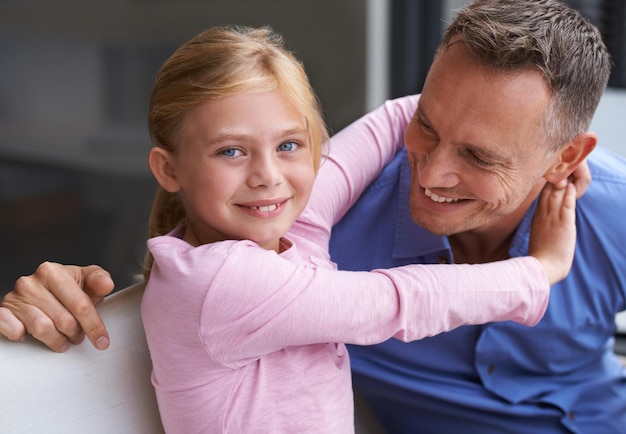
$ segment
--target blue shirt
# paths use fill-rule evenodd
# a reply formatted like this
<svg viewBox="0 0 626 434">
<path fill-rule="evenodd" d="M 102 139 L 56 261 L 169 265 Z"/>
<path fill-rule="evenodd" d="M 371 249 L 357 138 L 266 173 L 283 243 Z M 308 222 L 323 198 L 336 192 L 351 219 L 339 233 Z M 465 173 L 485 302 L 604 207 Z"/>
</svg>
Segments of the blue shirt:
<svg viewBox="0 0 626 434">
<path fill-rule="evenodd" d="M 626 160 L 605 150 L 596 149 L 588 159 L 593 179 L 589 189 L 577 203 L 577 246 L 572 270 L 566 279 L 553 287 L 547 312 L 537 327 L 529 328 L 510 322 L 461 327 L 453 331 L 412 343 L 403 343 L 394 339 L 371 347 L 350 346 L 350 352 L 355 390 L 364 395 L 387 430 L 400 433 L 545 433 L 562 432 L 591 433 L 626 433 L 626 371 L 614 355 L 615 314 L 626 307 Z M 332 258 L 342 270 L 367 270 L 416 263 L 442 263 L 454 261 L 447 238 L 431 234 L 412 222 L 409 210 L 410 171 L 406 151 L 402 150 L 369 187 L 350 211 L 333 229 L 330 248 Z M 527 255 L 532 207 L 516 231 L 509 253 L 513 257 Z"/>
</svg>

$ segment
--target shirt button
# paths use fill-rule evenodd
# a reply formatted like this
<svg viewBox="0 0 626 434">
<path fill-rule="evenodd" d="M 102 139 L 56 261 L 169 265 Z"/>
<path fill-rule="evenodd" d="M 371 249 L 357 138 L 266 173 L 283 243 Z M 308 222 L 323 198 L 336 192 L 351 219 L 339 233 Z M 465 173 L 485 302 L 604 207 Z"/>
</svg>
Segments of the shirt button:
<svg viewBox="0 0 626 434">
<path fill-rule="evenodd" d="M 487 368 L 487 372 L 488 374 L 492 374 L 494 372 L 495 368 L 495 366 L 493 365 L 489 365 Z"/>
<path fill-rule="evenodd" d="M 446 257 L 442 256 L 439 256 L 438 258 L 439 264 L 449 264 L 449 262 Z"/>
<path fill-rule="evenodd" d="M 575 413 L 570 411 L 568 414 L 568 418 L 572 421 L 575 420 Z"/>
</svg>

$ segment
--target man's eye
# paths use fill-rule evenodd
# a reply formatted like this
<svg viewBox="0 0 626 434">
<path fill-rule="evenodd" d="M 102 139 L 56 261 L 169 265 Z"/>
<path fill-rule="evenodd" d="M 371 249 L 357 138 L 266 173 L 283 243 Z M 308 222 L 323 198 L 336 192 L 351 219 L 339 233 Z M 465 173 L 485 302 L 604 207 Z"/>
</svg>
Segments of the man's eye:
<svg viewBox="0 0 626 434">
<path fill-rule="evenodd" d="M 494 166 L 494 164 L 490 162 L 484 160 L 477 156 L 475 153 L 471 152 L 470 151 L 470 155 L 472 159 L 478 166 L 485 167 L 490 167 Z"/>
<path fill-rule="evenodd" d="M 226 157 L 235 157 L 241 155 L 242 151 L 236 148 L 228 148 L 220 151 L 220 154 Z"/>
<path fill-rule="evenodd" d="M 295 150 L 298 146 L 298 144 L 294 142 L 287 142 L 280 144 L 278 148 L 280 151 L 289 152 Z"/>
<path fill-rule="evenodd" d="M 425 123 L 420 117 L 416 118 L 416 122 L 419 127 L 425 134 L 430 135 L 434 135 L 434 131 L 430 125 Z"/>
</svg>

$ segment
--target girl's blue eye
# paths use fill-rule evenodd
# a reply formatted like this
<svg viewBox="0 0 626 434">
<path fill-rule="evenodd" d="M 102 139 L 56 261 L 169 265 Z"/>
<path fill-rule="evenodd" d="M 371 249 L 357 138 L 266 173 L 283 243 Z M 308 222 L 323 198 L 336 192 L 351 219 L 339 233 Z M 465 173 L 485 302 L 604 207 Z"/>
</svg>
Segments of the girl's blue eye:
<svg viewBox="0 0 626 434">
<path fill-rule="evenodd" d="M 287 152 L 295 150 L 295 149 L 298 145 L 296 143 L 292 142 L 286 142 L 280 145 L 279 145 L 278 149 L 281 151 L 285 151 Z"/>
<path fill-rule="evenodd" d="M 223 156 L 230 157 L 234 157 L 238 155 L 241 151 L 235 148 L 228 148 L 221 151 L 220 152 Z"/>
</svg>

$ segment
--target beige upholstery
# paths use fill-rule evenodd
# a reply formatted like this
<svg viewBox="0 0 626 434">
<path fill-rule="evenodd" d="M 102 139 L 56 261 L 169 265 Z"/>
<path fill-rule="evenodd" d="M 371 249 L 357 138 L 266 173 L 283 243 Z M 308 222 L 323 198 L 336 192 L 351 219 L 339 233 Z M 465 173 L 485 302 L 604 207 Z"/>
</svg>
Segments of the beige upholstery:
<svg viewBox="0 0 626 434">
<path fill-rule="evenodd" d="M 137 284 L 124 289 L 105 299 L 98 308 L 110 334 L 111 346 L 103 352 L 95 350 L 89 342 L 76 346 L 72 346 L 68 352 L 61 354 L 55 353 L 30 337 L 23 343 L 14 343 L 0 337 L 0 433 L 56 433 L 71 434 L 75 433 L 104 434 L 117 433 L 132 434 L 139 433 L 154 434 L 163 433 L 153 388 L 150 382 L 151 363 L 140 316 L 140 307 L 143 285 Z M 376 434 L 383 433 L 363 399 L 357 399 L 355 407 L 356 414 L 355 427 L 357 434 Z"/>
<path fill-rule="evenodd" d="M 110 334 L 111 342 L 109 349 L 102 352 L 95 350 L 89 342 L 71 347 L 69 351 L 62 354 L 54 353 L 30 337 L 25 343 L 14 343 L 0 337 L 0 432 L 13 433 L 163 433 L 154 393 L 150 380 L 151 364 L 140 316 L 140 303 L 144 285 L 137 284 L 124 289 L 105 299 L 98 308 Z"/>
</svg>

